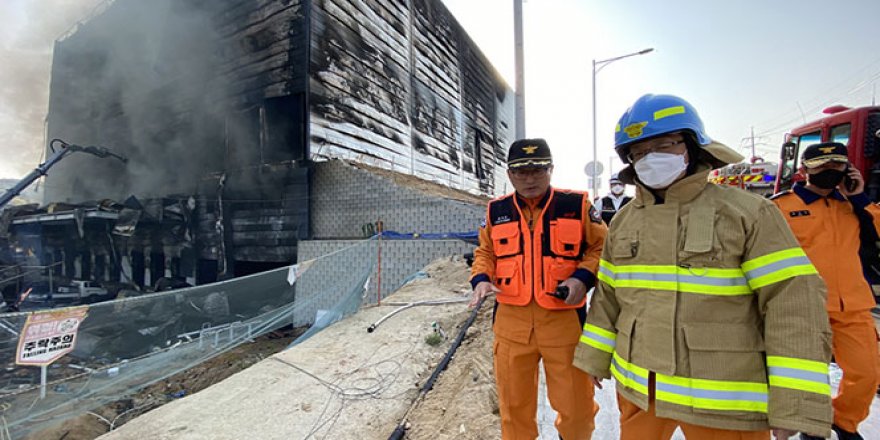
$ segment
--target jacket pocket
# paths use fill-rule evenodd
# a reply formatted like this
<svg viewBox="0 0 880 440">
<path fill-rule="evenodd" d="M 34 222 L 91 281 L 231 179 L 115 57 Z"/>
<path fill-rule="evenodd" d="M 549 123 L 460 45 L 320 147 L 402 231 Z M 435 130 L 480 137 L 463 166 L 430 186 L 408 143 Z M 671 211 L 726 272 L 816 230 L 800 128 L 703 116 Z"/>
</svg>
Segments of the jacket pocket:
<svg viewBox="0 0 880 440">
<path fill-rule="evenodd" d="M 722 382 L 748 382 L 762 384 L 767 384 L 764 341 L 757 327 L 741 324 L 706 324 L 689 324 L 683 327 L 688 354 L 690 377 L 694 379 L 705 379 Z M 737 413 L 738 417 L 755 420 L 766 419 L 766 412 L 745 410 L 725 410 L 725 413 Z M 728 393 L 732 404 L 754 402 L 756 398 L 748 393 Z M 694 412 L 717 413 L 718 410 L 695 407 Z M 705 384 L 700 387 L 712 387 L 717 385 Z M 736 401 L 741 398 L 743 402 Z"/>
<path fill-rule="evenodd" d="M 611 248 L 611 255 L 614 260 L 617 261 L 621 259 L 628 259 L 636 257 L 638 255 L 639 245 L 639 240 L 638 231 L 633 231 L 624 233 L 613 241 Z"/>
<path fill-rule="evenodd" d="M 518 258 L 510 258 L 497 261 L 495 271 L 495 284 L 502 291 L 497 295 L 502 296 L 517 296 L 519 292 L 520 263 Z"/>
<path fill-rule="evenodd" d="M 569 257 L 575 257 L 579 255 L 583 234 L 581 222 L 577 220 L 563 218 L 559 218 L 550 222 L 550 239 L 551 249 L 554 254 L 558 256 Z"/>
<path fill-rule="evenodd" d="M 630 355 L 631 353 L 632 341 L 634 337 L 635 321 L 635 317 L 632 313 L 621 312 L 615 325 L 617 331 L 616 340 L 615 352 L 625 360 L 631 360 Z"/>
<path fill-rule="evenodd" d="M 679 264 L 689 266 L 702 267 L 716 265 L 720 257 L 720 248 L 717 242 L 715 226 L 715 207 L 694 207 L 689 211 L 686 227 L 682 224 L 680 232 L 679 260 Z"/>
<path fill-rule="evenodd" d="M 494 252 L 497 257 L 502 257 L 520 254 L 520 247 L 521 243 L 519 226 L 517 222 L 510 222 L 497 225 L 493 225 L 491 231 L 491 236 L 493 243 Z"/>
</svg>

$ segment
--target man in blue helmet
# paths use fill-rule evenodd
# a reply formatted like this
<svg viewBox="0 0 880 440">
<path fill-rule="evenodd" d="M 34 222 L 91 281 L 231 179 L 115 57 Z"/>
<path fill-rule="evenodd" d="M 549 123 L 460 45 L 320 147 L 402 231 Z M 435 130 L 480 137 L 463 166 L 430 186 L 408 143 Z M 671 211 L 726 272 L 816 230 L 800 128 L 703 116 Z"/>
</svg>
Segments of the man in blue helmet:
<svg viewBox="0 0 880 440">
<path fill-rule="evenodd" d="M 739 154 L 708 137 L 694 108 L 681 98 L 667 95 L 644 95 L 621 117 L 615 132 L 615 149 L 628 166 L 618 174 L 622 182 L 637 185 L 636 198 L 617 214 L 604 243 L 598 280 L 574 363 L 595 378 L 616 378 L 622 440 L 668 439 L 679 426 L 687 438 L 738 439 L 769 439 L 771 429 L 777 438 L 787 438 L 798 431 L 812 435 L 830 435 L 832 415 L 828 371 L 830 356 L 830 332 L 824 307 L 825 286 L 773 203 L 743 191 L 706 182 L 711 169 L 743 160 Z"/>
</svg>

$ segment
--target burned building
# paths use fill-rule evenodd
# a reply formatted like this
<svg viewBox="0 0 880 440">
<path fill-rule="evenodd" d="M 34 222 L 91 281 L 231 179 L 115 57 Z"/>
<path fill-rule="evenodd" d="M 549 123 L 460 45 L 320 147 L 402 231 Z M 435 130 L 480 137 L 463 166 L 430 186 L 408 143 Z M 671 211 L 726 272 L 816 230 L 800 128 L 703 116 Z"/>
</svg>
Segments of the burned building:
<svg viewBox="0 0 880 440">
<path fill-rule="evenodd" d="M 299 242 L 316 238 L 316 221 L 345 215 L 347 225 L 374 223 L 375 216 L 353 214 L 346 198 L 326 200 L 347 185 L 333 160 L 412 176 L 477 196 L 493 196 L 504 191 L 503 158 L 514 132 L 513 93 L 439 0 L 115 0 L 108 3 L 56 43 L 50 88 L 48 136 L 76 144 L 105 146 L 128 158 L 128 164 L 73 155 L 50 171 L 45 187 L 47 208 L 15 217 L 9 228 L 17 243 L 66 278 L 128 281 L 153 286 L 160 277 L 180 277 L 199 284 L 289 264 L 296 259 Z M 348 226 L 321 238 L 358 238 L 361 233 Z"/>
</svg>

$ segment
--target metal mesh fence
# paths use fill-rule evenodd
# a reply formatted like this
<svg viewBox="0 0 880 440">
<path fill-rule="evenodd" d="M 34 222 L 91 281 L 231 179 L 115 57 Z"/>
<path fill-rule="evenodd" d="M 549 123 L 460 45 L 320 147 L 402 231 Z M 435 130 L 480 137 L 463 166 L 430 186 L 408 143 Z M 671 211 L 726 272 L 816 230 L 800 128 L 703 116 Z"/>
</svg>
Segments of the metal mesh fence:
<svg viewBox="0 0 880 440">
<path fill-rule="evenodd" d="M 372 255 L 364 250 L 376 247 L 376 240 L 365 240 L 333 253 L 292 266 L 212 284 L 88 305 L 88 315 L 79 327 L 74 350 L 47 368 L 45 386 L 41 386 L 40 367 L 19 366 L 14 363 L 20 335 L 30 313 L 0 314 L 0 357 L 7 366 L 0 376 L 0 438 L 16 438 L 121 399 L 148 385 L 190 368 L 256 337 L 296 321 L 314 324 L 295 344 L 335 321 L 354 312 L 360 307 L 376 260 L 369 258 L 352 258 L 352 255 Z M 310 279 L 328 268 L 341 266 L 344 261 L 346 276 L 320 280 Z M 322 287 L 313 291 L 296 288 L 302 285 Z"/>
</svg>

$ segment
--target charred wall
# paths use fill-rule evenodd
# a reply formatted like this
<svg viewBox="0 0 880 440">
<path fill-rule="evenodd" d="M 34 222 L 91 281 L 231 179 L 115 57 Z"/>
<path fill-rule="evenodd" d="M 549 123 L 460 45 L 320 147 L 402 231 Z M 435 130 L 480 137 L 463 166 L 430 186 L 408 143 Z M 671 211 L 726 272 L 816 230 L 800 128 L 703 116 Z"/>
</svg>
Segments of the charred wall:
<svg viewBox="0 0 880 440">
<path fill-rule="evenodd" d="M 60 138 L 72 143 L 104 145 L 127 156 L 130 160 L 126 167 L 89 156 L 70 156 L 52 170 L 47 183 L 47 200 L 72 202 L 109 197 L 119 199 L 130 194 L 146 197 L 176 193 L 197 194 L 205 177 L 214 174 L 247 174 L 265 164 L 304 159 L 306 52 L 306 23 L 302 1 L 294 0 L 117 0 L 107 11 L 79 27 L 75 33 L 56 43 L 51 81 L 48 132 L 50 138 Z"/>
<path fill-rule="evenodd" d="M 505 147 L 513 137 L 513 103 L 511 91 L 439 0 L 314 0 L 311 13 L 310 102 L 310 155 L 313 159 L 342 158 L 414 175 L 472 192 L 491 195 L 499 192 L 503 176 L 499 164 L 503 163 Z"/>
</svg>

